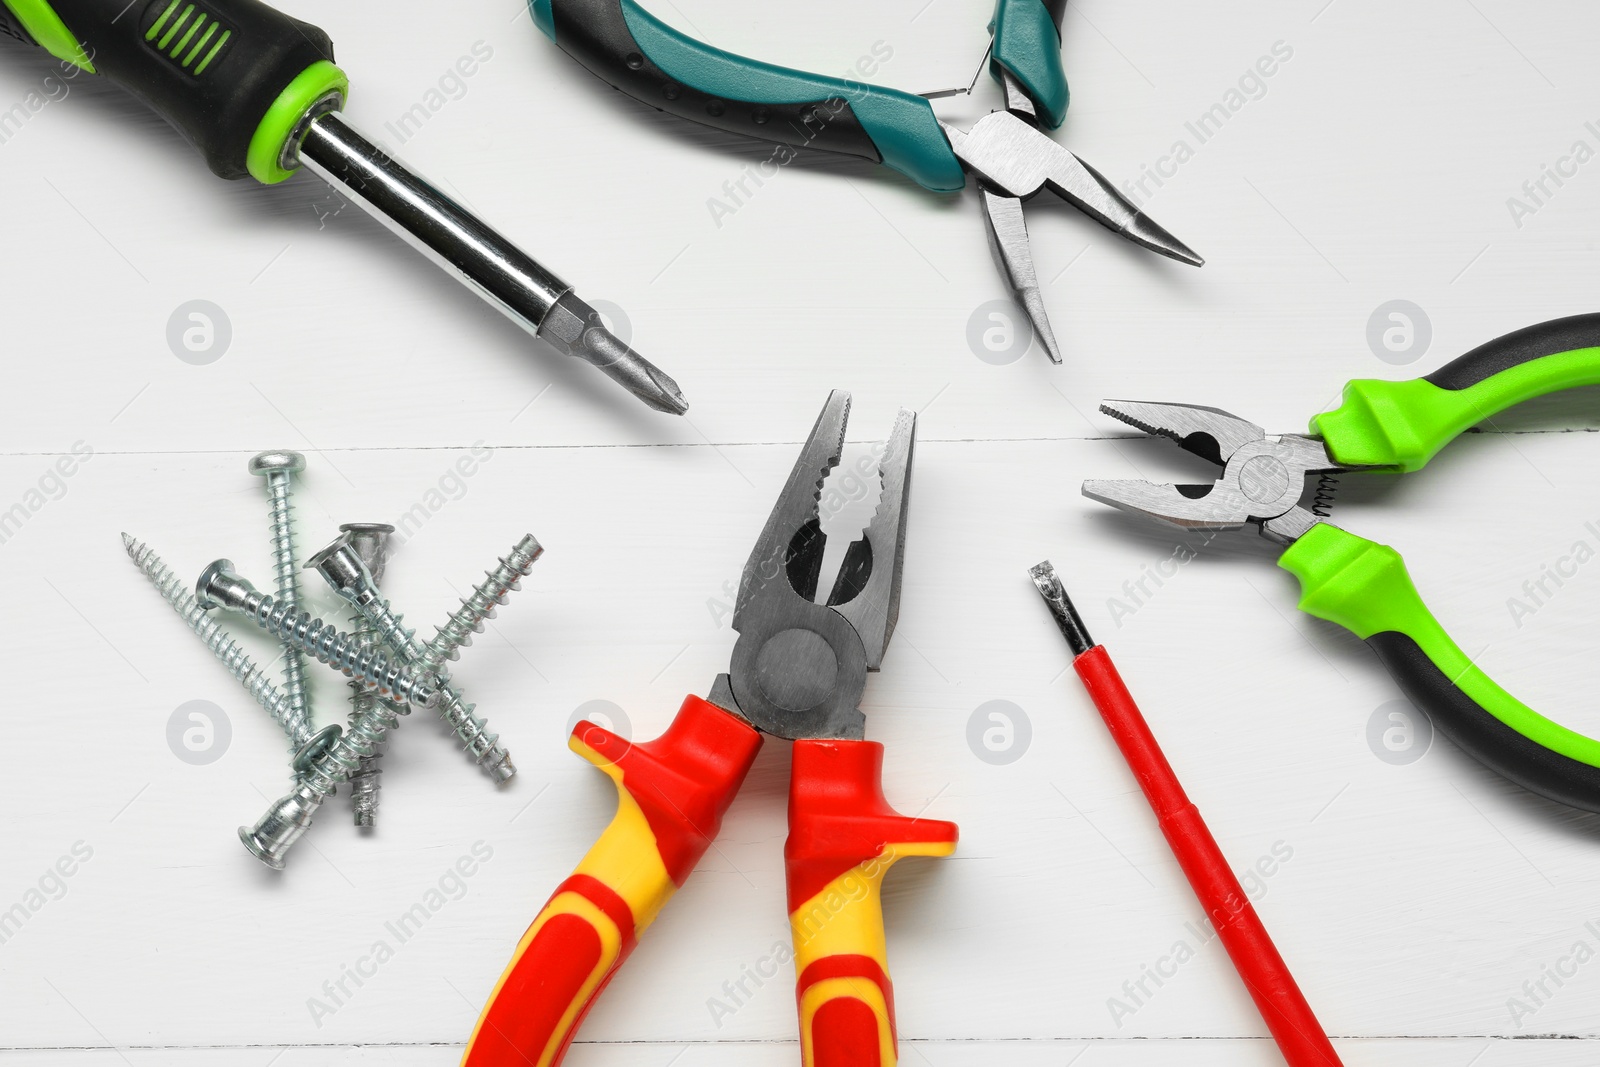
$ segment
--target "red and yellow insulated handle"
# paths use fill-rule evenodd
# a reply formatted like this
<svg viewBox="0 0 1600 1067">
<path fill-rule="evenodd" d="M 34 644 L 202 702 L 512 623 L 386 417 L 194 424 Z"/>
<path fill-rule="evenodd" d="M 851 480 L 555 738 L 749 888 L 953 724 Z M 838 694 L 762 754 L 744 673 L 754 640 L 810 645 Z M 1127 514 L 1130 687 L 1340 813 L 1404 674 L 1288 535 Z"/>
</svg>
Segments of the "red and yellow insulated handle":
<svg viewBox="0 0 1600 1067">
<path fill-rule="evenodd" d="M 953 853 L 959 833 L 954 823 L 901 816 L 890 807 L 881 790 L 882 746 L 874 741 L 802 740 L 794 742 L 789 805 L 789 835 L 785 849 L 790 919 L 794 946 L 803 1067 L 894 1067 L 898 1059 L 892 987 L 888 974 L 880 892 L 883 876 L 894 862 L 905 856 L 945 856 Z"/>
<path fill-rule="evenodd" d="M 689 696 L 665 733 L 655 740 L 634 744 L 585 720 L 576 726 L 568 745 L 611 777 L 618 787 L 619 805 L 615 817 L 569 878 L 559 886 L 523 936 L 478 1021 L 463 1057 L 462 1067 L 553 1067 L 562 1060 L 582 1019 L 635 946 L 636 940 L 687 877 L 717 834 L 724 813 L 741 786 L 761 744 L 761 736 L 745 722 L 696 696 Z"/>
</svg>

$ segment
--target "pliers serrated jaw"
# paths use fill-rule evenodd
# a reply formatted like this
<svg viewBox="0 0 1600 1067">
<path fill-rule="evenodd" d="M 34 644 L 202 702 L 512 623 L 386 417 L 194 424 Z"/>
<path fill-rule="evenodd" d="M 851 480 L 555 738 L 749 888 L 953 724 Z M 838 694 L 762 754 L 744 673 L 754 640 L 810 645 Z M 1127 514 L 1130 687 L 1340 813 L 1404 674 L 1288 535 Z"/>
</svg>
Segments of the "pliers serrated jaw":
<svg viewBox="0 0 1600 1067">
<path fill-rule="evenodd" d="M 1101 503 L 1184 529 L 1223 531 L 1255 524 L 1266 537 L 1284 544 L 1291 543 L 1322 518 L 1322 512 L 1301 507 L 1308 475 L 1350 469 L 1333 460 L 1320 438 L 1293 433 L 1270 438 L 1260 426 L 1220 409 L 1198 405 L 1162 402 L 1106 401 L 1099 410 L 1150 435 L 1169 438 L 1185 450 L 1224 468 L 1221 477 L 1209 484 L 1156 483 L 1143 480 L 1085 480 L 1082 494 Z M 1319 507 L 1327 491 L 1325 485 L 1318 490 Z"/>
<path fill-rule="evenodd" d="M 867 672 L 878 670 L 897 620 L 915 420 L 913 412 L 901 411 L 879 461 L 881 489 L 877 511 L 859 539 L 850 545 L 825 603 L 815 599 L 826 542 L 819 509 L 822 484 L 841 459 L 851 395 L 837 390 L 831 394 L 808 437 L 742 573 L 732 626 L 739 632 L 726 685 L 718 681 L 712 700 L 726 693 L 736 706 L 728 707 L 764 732 L 787 738 L 863 738 L 866 721 L 859 707 Z"/>
</svg>

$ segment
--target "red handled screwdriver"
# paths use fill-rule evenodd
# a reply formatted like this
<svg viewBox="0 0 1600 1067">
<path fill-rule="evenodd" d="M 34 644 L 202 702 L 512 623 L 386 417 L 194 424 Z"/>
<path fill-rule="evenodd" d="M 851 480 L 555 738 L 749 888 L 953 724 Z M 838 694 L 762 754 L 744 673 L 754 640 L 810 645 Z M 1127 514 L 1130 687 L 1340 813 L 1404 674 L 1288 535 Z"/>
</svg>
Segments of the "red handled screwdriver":
<svg viewBox="0 0 1600 1067">
<path fill-rule="evenodd" d="M 1340 1067 L 1341 1062 L 1195 805 L 1190 801 L 1105 648 L 1094 643 L 1050 562 L 1046 561 L 1030 569 L 1030 575 L 1074 654 L 1073 665 L 1156 815 L 1159 826 L 1288 1064 L 1292 1067 Z"/>
</svg>

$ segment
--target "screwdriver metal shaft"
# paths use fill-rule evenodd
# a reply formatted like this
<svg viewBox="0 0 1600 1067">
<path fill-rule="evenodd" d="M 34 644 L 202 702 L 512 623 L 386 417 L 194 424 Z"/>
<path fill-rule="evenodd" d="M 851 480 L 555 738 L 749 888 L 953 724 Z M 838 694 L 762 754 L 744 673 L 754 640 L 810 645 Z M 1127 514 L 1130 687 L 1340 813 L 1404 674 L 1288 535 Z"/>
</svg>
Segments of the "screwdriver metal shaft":
<svg viewBox="0 0 1600 1067">
<path fill-rule="evenodd" d="M 567 355 L 588 361 L 655 410 L 682 415 L 688 406 L 677 383 L 609 331 L 594 308 L 578 297 L 570 286 L 460 204 L 417 175 L 357 131 L 337 113 L 326 113 L 307 122 L 298 161 L 343 193 L 411 245 L 518 324 Z"/>
</svg>

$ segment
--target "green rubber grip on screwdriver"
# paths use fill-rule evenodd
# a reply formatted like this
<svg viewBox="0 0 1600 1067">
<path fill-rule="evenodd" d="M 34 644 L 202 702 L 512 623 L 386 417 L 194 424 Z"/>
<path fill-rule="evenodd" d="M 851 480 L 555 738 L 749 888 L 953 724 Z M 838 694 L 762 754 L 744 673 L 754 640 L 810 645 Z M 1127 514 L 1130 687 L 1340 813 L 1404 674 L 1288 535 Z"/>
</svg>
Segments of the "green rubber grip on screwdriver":
<svg viewBox="0 0 1600 1067">
<path fill-rule="evenodd" d="M 1427 712 L 1439 731 L 1492 770 L 1534 792 L 1573 807 L 1600 812 L 1600 743 L 1549 719 L 1520 701 L 1486 675 L 1446 632 L 1424 604 L 1398 551 L 1327 524 L 1316 524 L 1281 555 L 1279 565 L 1297 576 L 1302 586 L 1301 610 L 1349 629 L 1374 649 L 1409 700 Z"/>
<path fill-rule="evenodd" d="M 712 47 L 687 36 L 660 21 L 632 0 L 529 0 L 534 23 L 561 48 L 610 85 L 655 108 L 718 129 L 788 145 L 844 154 L 885 164 L 933 191 L 952 191 L 962 189 L 966 176 L 926 99 L 848 78 L 825 76 L 777 66 Z"/>
<path fill-rule="evenodd" d="M 989 28 L 993 38 L 990 62 L 991 73 L 999 81 L 1002 70 L 1016 79 L 1032 101 L 1039 119 L 1051 129 L 1063 123 L 1069 102 L 1069 91 L 1062 62 L 1060 28 L 1066 0 L 999 0 Z"/>
<path fill-rule="evenodd" d="M 0 29 L 46 49 L 61 60 L 109 77 L 160 114 L 199 150 L 213 173 L 230 180 L 250 176 L 268 184 L 289 178 L 284 149 L 298 124 L 315 106 L 340 107 L 349 90 L 346 76 L 333 62 L 333 44 L 322 30 L 255 0 L 25 0 L 0 0 Z"/>
<path fill-rule="evenodd" d="M 1463 355 L 1427 377 L 1408 381 L 1354 380 L 1345 385 L 1341 406 L 1311 419 L 1311 431 L 1322 436 L 1331 456 L 1340 464 L 1417 471 L 1458 434 L 1508 408 L 1536 396 L 1600 382 L 1600 314 L 1586 314 L 1548 321 L 1502 336 Z"/>
</svg>

